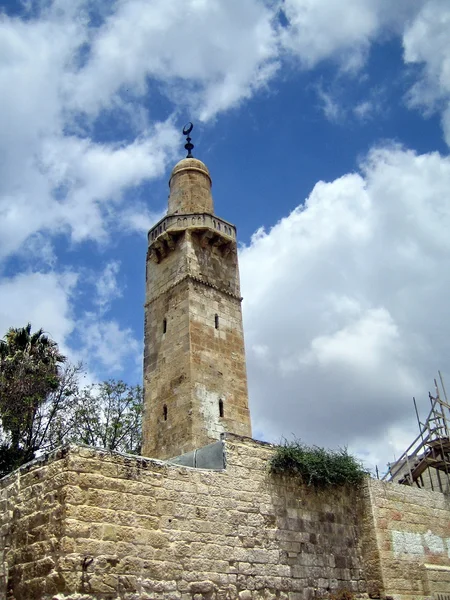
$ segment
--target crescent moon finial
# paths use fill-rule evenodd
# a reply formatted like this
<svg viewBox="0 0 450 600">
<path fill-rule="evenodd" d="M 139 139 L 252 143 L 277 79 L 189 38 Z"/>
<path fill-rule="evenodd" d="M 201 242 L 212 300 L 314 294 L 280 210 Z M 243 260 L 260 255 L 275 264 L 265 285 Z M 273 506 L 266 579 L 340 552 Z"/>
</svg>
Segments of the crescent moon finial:
<svg viewBox="0 0 450 600">
<path fill-rule="evenodd" d="M 184 146 L 188 153 L 186 157 L 187 158 L 193 158 L 192 152 L 191 152 L 194 147 L 195 146 L 191 143 L 191 139 L 190 134 L 193 128 L 194 127 L 192 122 L 188 122 L 184 127 L 183 129 L 183 133 L 186 137 L 186 142 L 185 146 Z"/>
</svg>

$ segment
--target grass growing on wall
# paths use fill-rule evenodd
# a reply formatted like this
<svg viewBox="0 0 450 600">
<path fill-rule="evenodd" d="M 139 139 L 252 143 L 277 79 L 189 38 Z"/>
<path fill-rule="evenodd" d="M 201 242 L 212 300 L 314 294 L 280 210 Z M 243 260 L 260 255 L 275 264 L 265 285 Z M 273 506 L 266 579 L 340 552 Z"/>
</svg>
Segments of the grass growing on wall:
<svg viewBox="0 0 450 600">
<path fill-rule="evenodd" d="M 340 486 L 347 484 L 356 485 L 362 482 L 368 473 L 357 459 L 348 453 L 346 449 L 330 450 L 315 446 L 308 446 L 296 440 L 291 442 L 286 441 L 278 447 L 270 460 L 269 469 L 271 473 L 281 475 L 290 475 L 299 478 L 303 484 L 317 487 Z"/>
</svg>

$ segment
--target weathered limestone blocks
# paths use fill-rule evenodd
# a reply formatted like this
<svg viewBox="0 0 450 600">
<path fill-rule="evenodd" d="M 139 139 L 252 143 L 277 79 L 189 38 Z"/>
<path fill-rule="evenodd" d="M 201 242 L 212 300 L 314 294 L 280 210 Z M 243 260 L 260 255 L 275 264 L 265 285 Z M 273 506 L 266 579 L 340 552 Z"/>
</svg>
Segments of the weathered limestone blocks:
<svg viewBox="0 0 450 600">
<path fill-rule="evenodd" d="M 378 579 L 381 583 L 380 589 L 400 600 L 413 597 L 422 597 L 440 593 L 450 594 L 450 499 L 446 495 L 421 489 L 373 481 L 367 489 L 367 502 L 370 509 L 368 519 L 371 519 L 372 538 L 376 538 L 376 544 L 372 541 L 371 547 L 366 553 L 370 562 L 367 567 L 368 579 Z M 378 573 L 373 578 L 372 569 Z"/>
<path fill-rule="evenodd" d="M 354 490 L 318 494 L 301 487 L 288 478 L 275 479 L 267 473 L 267 460 L 273 450 L 271 446 L 235 436 L 226 438 L 227 469 L 223 471 L 206 471 L 174 466 L 157 461 L 74 447 L 66 448 L 11 475 L 1 482 L 0 500 L 3 504 L 1 547 L 4 564 L 0 598 L 19 600 L 81 600 L 143 599 L 206 600 L 263 599 L 310 600 L 333 589 L 344 588 L 361 595 L 367 590 L 362 558 L 359 525 L 361 504 Z"/>
<path fill-rule="evenodd" d="M 168 204 L 168 214 L 210 213 L 214 213 L 211 191 L 211 187 L 212 183 L 208 168 L 202 161 L 194 158 L 187 158 L 178 162 L 173 169 L 170 178 L 169 184 L 170 192 Z"/>
<path fill-rule="evenodd" d="M 241 302 L 235 226 L 214 215 L 209 171 L 202 161 L 186 157 L 173 168 L 169 184 L 168 214 L 149 231 L 146 270 L 146 295 L 145 316 L 143 454 L 164 459 L 176 457 L 216 441 L 226 432 L 251 436 L 241 308 Z"/>
<path fill-rule="evenodd" d="M 173 251 L 157 264 L 149 258 L 147 262 L 147 277 L 144 367 L 145 409 L 143 423 L 143 450 L 146 455 L 161 458 L 170 458 L 216 441 L 224 431 L 249 436 L 251 432 L 248 396 L 237 254 L 231 253 L 225 257 L 219 248 L 212 246 L 203 247 L 199 236 L 187 230 L 178 237 Z"/>
<path fill-rule="evenodd" d="M 299 485 L 289 477 L 275 478 L 268 474 L 267 462 L 273 450 L 272 446 L 229 434 L 225 440 L 227 469 L 223 471 L 196 470 L 138 457 L 129 457 L 81 447 L 66 447 L 17 471 L 0 482 L 0 550 L 3 568 L 0 572 L 0 599 L 17 600 L 236 600 L 313 600 L 327 595 L 330 591 L 344 589 L 360 597 L 370 593 L 372 598 L 391 596 L 396 600 L 412 600 L 450 592 L 450 538 L 449 499 L 441 494 L 372 481 L 359 490 L 349 488 L 320 493 Z"/>
</svg>

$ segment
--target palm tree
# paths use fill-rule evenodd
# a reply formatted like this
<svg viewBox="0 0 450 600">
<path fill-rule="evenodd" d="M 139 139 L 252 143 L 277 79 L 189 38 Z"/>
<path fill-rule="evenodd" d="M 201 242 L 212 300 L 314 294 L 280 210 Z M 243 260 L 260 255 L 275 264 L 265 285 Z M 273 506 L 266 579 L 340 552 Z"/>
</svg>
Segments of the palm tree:
<svg viewBox="0 0 450 600">
<path fill-rule="evenodd" d="M 10 436 L 10 447 L 12 451 L 17 453 L 21 449 L 26 451 L 28 461 L 32 458 L 35 450 L 31 444 L 34 422 L 38 409 L 49 393 L 58 388 L 60 377 L 60 366 L 66 359 L 59 351 L 58 345 L 40 329 L 32 334 L 30 322 L 24 328 L 10 328 L 0 343 L 0 413 L 3 428 Z"/>
<path fill-rule="evenodd" d="M 31 325 L 29 322 L 26 327 L 20 328 L 10 328 L 2 340 L 0 340 L 0 358 L 13 357 L 18 353 L 22 356 L 29 356 L 41 361 L 45 364 L 52 364 L 63 363 L 66 359 L 59 351 L 57 343 L 47 336 L 42 328 L 31 335 Z"/>
</svg>

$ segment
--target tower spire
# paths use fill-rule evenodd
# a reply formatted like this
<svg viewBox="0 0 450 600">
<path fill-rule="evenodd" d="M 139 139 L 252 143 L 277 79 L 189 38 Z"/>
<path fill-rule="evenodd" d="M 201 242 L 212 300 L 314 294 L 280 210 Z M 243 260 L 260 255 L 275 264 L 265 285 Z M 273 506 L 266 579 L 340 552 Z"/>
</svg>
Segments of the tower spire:
<svg viewBox="0 0 450 600">
<path fill-rule="evenodd" d="M 191 139 L 190 134 L 193 128 L 194 127 L 192 122 L 188 122 L 184 127 L 183 129 L 183 133 L 186 137 L 186 143 L 184 147 L 188 152 L 186 158 L 193 158 L 192 151 L 194 147 L 195 146 L 191 143 Z"/>
</svg>

